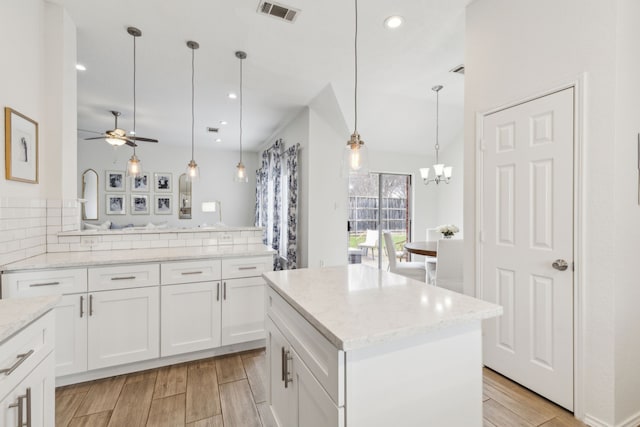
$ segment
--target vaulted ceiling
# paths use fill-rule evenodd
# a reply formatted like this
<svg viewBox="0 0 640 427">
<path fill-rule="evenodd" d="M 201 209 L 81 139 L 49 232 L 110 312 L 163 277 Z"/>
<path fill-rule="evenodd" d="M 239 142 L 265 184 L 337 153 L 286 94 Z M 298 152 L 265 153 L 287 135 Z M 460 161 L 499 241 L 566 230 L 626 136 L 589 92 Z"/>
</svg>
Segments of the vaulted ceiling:
<svg viewBox="0 0 640 427">
<path fill-rule="evenodd" d="M 121 127 L 131 130 L 132 106 L 133 41 L 126 28 L 133 25 L 144 33 L 137 41 L 137 131 L 140 136 L 158 138 L 161 144 L 190 145 L 191 105 L 191 51 L 186 45 L 187 39 L 199 42 L 201 47 L 195 53 L 196 77 L 196 146 L 225 150 L 237 150 L 239 108 L 238 101 L 227 98 L 228 92 L 239 92 L 239 61 L 233 53 L 242 49 L 249 55 L 244 64 L 244 105 L 243 140 L 247 149 L 254 149 L 328 85 L 332 86 L 349 129 L 353 129 L 354 3 L 350 0 L 286 0 L 282 3 L 301 11 L 294 22 L 290 23 L 257 13 L 259 0 L 111 0 L 107 1 L 53 0 L 65 7 L 77 26 L 78 59 L 88 70 L 78 73 L 78 128 L 99 131 L 114 128 L 110 110 L 122 111 Z M 432 151 L 435 128 L 435 95 L 430 88 L 437 84 L 445 85 L 440 94 L 440 136 L 443 144 L 462 133 L 464 77 L 448 70 L 464 62 L 464 9 L 469 0 L 359 0 L 359 131 L 372 149 L 419 153 Z M 382 21 L 393 14 L 405 17 L 404 26 L 394 30 L 386 29 Z M 208 126 L 221 128 L 218 137 L 206 132 Z M 92 136 L 79 131 L 79 138 Z"/>
</svg>

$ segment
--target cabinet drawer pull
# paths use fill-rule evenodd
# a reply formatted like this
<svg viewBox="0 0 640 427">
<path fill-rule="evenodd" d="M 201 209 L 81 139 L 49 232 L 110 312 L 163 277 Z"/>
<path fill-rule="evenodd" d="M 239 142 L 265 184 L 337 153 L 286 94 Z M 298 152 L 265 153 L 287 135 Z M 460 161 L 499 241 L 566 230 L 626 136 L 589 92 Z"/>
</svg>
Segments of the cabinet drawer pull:
<svg viewBox="0 0 640 427">
<path fill-rule="evenodd" d="M 28 285 L 31 287 L 36 287 L 53 286 L 60 285 L 60 283 L 59 281 L 53 281 L 55 282 L 38 283 Z"/>
<path fill-rule="evenodd" d="M 80 318 L 83 318 L 84 312 L 84 296 L 81 295 L 80 298 Z"/>
<path fill-rule="evenodd" d="M 238 270 L 253 270 L 257 269 L 257 266 L 252 266 L 248 267 L 239 267 Z"/>
<path fill-rule="evenodd" d="M 220 301 L 220 282 L 218 282 L 217 285 L 217 292 L 216 301 Z"/>
<path fill-rule="evenodd" d="M 292 361 L 292 357 L 291 353 L 288 349 L 284 354 L 284 378 L 283 380 L 285 384 L 285 388 L 288 388 L 288 384 L 292 382 L 293 382 L 293 380 L 290 376 L 289 366 L 289 362 Z"/>
<path fill-rule="evenodd" d="M 223 299 L 226 300 L 227 298 L 227 286 L 226 282 L 223 282 Z"/>
<path fill-rule="evenodd" d="M 194 271 L 190 272 L 183 272 L 180 274 L 185 275 L 192 275 L 201 274 L 204 272 L 200 271 Z"/>
<path fill-rule="evenodd" d="M 26 390 L 25 399 L 26 397 L 26 427 L 32 427 L 32 409 L 31 389 L 29 386 Z"/>
<path fill-rule="evenodd" d="M 26 397 L 26 395 L 22 395 L 17 397 L 17 403 L 12 404 L 7 407 L 10 408 L 17 408 L 18 413 L 17 416 L 17 427 L 24 427 L 23 416 L 24 411 L 23 404 L 24 400 Z M 30 389 L 28 389 L 28 392 L 30 392 Z"/>
<path fill-rule="evenodd" d="M 19 354 L 16 356 L 18 360 L 9 368 L 7 368 L 0 370 L 0 374 L 4 373 L 7 377 L 8 376 L 12 373 L 29 357 L 34 353 L 34 349 L 30 349 L 27 353 Z"/>
<path fill-rule="evenodd" d="M 89 316 L 92 316 L 93 314 L 93 295 L 89 295 Z"/>
<path fill-rule="evenodd" d="M 285 348 L 283 347 L 281 347 L 281 381 L 285 381 L 286 364 L 285 359 Z"/>
<path fill-rule="evenodd" d="M 136 276 L 128 276 L 124 277 L 112 277 L 111 279 L 112 281 L 123 280 L 132 280 L 136 279 Z"/>
</svg>

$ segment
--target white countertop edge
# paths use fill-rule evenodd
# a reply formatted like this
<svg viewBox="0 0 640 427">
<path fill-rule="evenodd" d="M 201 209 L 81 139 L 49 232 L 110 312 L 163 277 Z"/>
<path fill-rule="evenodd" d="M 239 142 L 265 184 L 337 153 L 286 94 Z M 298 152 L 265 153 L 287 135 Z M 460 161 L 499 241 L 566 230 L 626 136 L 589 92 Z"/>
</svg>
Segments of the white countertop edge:
<svg viewBox="0 0 640 427">
<path fill-rule="evenodd" d="M 197 260 L 199 259 L 218 258 L 222 259 L 231 258 L 257 256 L 268 256 L 277 253 L 273 249 L 261 244 L 249 244 L 245 245 L 234 245 L 202 247 L 159 248 L 143 249 L 129 249 L 125 250 L 47 253 L 0 266 L 0 272 L 5 273 L 27 270 L 43 270 L 55 268 L 64 268 L 85 267 L 99 265 L 107 265 Z"/>
<path fill-rule="evenodd" d="M 61 237 L 74 236 L 117 235 L 148 234 L 190 233 L 217 232 L 259 231 L 264 230 L 260 227 L 251 226 L 241 227 L 226 226 L 222 227 L 211 226 L 209 227 L 187 228 L 156 228 L 134 227 L 119 229 L 96 230 L 90 229 L 59 232 L 57 235 Z"/>
<path fill-rule="evenodd" d="M 0 344 L 10 338 L 15 334 L 53 308 L 54 308 L 60 299 L 60 295 L 43 297 L 23 298 L 0 299 Z"/>
</svg>

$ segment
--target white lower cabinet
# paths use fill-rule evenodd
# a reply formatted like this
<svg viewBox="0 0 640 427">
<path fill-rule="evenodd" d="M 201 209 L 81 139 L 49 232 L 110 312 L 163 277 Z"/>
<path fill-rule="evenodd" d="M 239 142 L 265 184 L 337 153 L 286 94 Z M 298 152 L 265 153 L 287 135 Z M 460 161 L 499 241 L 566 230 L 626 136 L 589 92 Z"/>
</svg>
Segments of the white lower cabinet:
<svg viewBox="0 0 640 427">
<path fill-rule="evenodd" d="M 293 389 L 289 387 L 289 383 L 285 383 L 285 352 L 289 349 L 289 345 L 282 334 L 269 318 L 266 322 L 266 333 L 267 351 L 269 386 L 268 394 L 272 413 L 277 425 L 284 427 L 293 425 L 294 400 L 293 395 Z"/>
<path fill-rule="evenodd" d="M 265 338 L 264 316 L 265 282 L 261 277 L 248 277 L 250 278 L 228 279 L 223 281 L 222 328 L 222 345 L 228 345 Z"/>
<path fill-rule="evenodd" d="M 80 294 L 78 295 L 66 295 L 62 297 L 60 301 L 54 309 L 56 326 L 55 331 L 56 352 L 55 356 L 56 370 L 56 375 L 59 376 L 67 375 L 86 371 L 88 367 L 87 362 L 87 318 L 88 314 L 86 309 L 87 305 L 87 294 Z"/>
<path fill-rule="evenodd" d="M 161 286 L 161 310 L 162 314 L 161 323 L 161 355 L 166 356 L 219 347 L 221 343 L 221 331 L 220 327 L 221 309 L 221 281 L 211 282 L 195 283 Z"/>
<path fill-rule="evenodd" d="M 88 326 L 88 370 L 96 369 L 140 361 L 159 357 L 160 314 L 159 309 L 159 290 L 157 286 L 150 287 L 98 292 L 89 293 L 88 308 L 89 319 Z"/>
</svg>

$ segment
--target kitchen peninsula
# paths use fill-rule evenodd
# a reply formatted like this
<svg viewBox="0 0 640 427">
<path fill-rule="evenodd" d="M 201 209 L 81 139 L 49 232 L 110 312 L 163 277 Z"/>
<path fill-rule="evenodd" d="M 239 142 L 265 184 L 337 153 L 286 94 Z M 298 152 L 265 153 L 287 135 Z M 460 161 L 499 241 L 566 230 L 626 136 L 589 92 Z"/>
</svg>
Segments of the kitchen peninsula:
<svg viewBox="0 0 640 427">
<path fill-rule="evenodd" d="M 482 426 L 482 379 L 481 320 L 502 315 L 502 307 L 386 272 L 360 265 L 351 266 L 271 272 L 263 274 L 267 281 L 267 342 L 269 402 L 273 414 L 280 426 L 334 426 L 363 427 L 400 425 L 405 426 Z"/>
<path fill-rule="evenodd" d="M 262 229 L 254 227 L 208 230 L 138 230 L 123 232 L 77 232 L 61 233 L 55 248 L 61 251 L 47 253 L 0 266 L 2 299 L 62 295 L 55 306 L 56 385 L 64 385 L 260 347 L 264 345 L 264 313 L 265 283 L 260 274 L 273 268 L 273 250 L 259 242 Z"/>
</svg>

